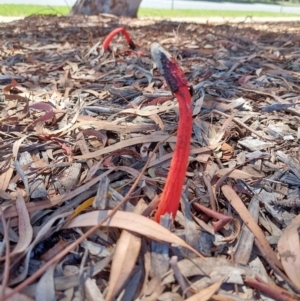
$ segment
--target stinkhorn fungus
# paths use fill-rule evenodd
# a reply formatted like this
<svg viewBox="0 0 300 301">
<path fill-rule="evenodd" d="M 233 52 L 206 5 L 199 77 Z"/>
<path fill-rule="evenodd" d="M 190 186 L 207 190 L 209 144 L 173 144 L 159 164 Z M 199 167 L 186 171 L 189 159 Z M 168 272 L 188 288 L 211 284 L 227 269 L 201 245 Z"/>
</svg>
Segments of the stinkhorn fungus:
<svg viewBox="0 0 300 301">
<path fill-rule="evenodd" d="M 136 48 L 136 46 L 132 40 L 130 36 L 126 30 L 126 29 L 119 27 L 121 28 L 117 28 L 109 33 L 109 35 L 107 36 L 102 44 L 103 47 L 105 51 L 107 51 L 111 42 L 115 35 L 122 33 L 125 37 L 129 46 L 132 50 L 135 50 Z"/>
<path fill-rule="evenodd" d="M 184 74 L 176 60 L 157 43 L 151 44 L 151 54 L 160 72 L 164 77 L 171 91 L 177 98 L 179 105 L 179 119 L 175 149 L 166 181 L 154 219 L 158 222 L 160 221 L 160 217 L 167 213 L 171 214 L 174 219 L 179 206 L 179 205 L 187 167 L 188 163 L 188 158 L 190 150 L 190 143 L 192 131 L 192 110 L 191 91 Z"/>
</svg>

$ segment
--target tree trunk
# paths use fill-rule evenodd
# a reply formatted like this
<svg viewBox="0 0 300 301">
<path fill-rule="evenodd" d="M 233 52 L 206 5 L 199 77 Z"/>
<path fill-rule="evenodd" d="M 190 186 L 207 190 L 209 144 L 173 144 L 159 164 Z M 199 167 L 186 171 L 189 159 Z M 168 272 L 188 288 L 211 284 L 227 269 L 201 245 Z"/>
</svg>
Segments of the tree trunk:
<svg viewBox="0 0 300 301">
<path fill-rule="evenodd" d="M 97 15 L 102 13 L 106 13 L 111 14 L 118 16 L 137 17 L 137 12 L 140 4 L 142 0 L 77 0 L 72 8 L 71 13 L 73 15 Z"/>
</svg>

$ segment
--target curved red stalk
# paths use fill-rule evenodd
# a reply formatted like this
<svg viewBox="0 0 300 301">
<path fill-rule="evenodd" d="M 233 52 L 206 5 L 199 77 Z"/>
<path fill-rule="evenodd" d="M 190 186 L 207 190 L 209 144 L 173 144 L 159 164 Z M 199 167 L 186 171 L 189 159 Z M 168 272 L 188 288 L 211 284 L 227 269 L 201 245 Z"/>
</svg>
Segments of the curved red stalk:
<svg viewBox="0 0 300 301">
<path fill-rule="evenodd" d="M 192 108 L 191 95 L 187 81 L 183 72 L 175 59 L 158 44 L 154 43 L 151 47 L 152 56 L 156 63 L 161 73 L 165 78 L 171 90 L 177 98 L 179 105 L 179 119 L 177 135 L 177 140 L 173 157 L 171 163 L 165 186 L 161 196 L 159 206 L 154 218 L 158 223 L 161 216 L 167 213 L 171 214 L 175 218 L 179 205 L 187 167 L 188 163 L 188 158 L 190 150 L 190 143 L 192 131 Z"/>
<path fill-rule="evenodd" d="M 132 40 L 130 36 L 126 30 L 126 29 L 120 27 L 115 29 L 111 32 L 109 34 L 105 39 L 102 44 L 103 47 L 106 52 L 109 48 L 110 43 L 116 34 L 117 35 L 118 33 L 122 33 L 125 37 L 127 41 L 127 42 L 132 50 L 133 50 L 137 47 L 136 46 Z"/>
</svg>

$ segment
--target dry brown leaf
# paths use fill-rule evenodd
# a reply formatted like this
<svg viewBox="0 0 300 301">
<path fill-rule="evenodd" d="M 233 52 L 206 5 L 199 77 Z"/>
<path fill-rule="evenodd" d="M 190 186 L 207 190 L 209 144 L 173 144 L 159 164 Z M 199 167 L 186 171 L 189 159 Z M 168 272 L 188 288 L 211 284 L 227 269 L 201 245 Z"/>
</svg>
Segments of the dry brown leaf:
<svg viewBox="0 0 300 301">
<path fill-rule="evenodd" d="M 138 125 L 134 124 L 119 125 L 111 122 L 99 120 L 96 119 L 88 116 L 79 116 L 78 119 L 79 122 L 68 129 L 68 131 L 72 131 L 80 127 L 84 127 L 88 125 L 94 127 L 98 130 L 106 130 L 120 132 L 128 131 L 129 132 L 141 132 L 149 130 L 156 128 L 156 126 L 145 124 Z"/>
<path fill-rule="evenodd" d="M 264 234 L 251 215 L 240 198 L 236 193 L 231 187 L 227 185 L 223 185 L 221 189 L 223 193 L 226 198 L 234 208 L 238 214 L 239 214 L 243 221 L 253 233 L 257 239 L 260 243 L 265 252 L 265 254 L 275 265 L 281 269 L 283 269 L 283 268 L 275 253 L 274 252 L 266 239 Z"/>
<path fill-rule="evenodd" d="M 116 170 L 113 168 L 106 171 L 102 174 L 94 178 L 87 183 L 75 189 L 74 190 L 61 195 L 56 196 L 46 201 L 41 201 L 26 203 L 26 207 L 29 213 L 30 212 L 31 212 L 48 208 L 58 205 L 65 201 L 75 197 L 76 196 L 90 188 L 92 186 L 99 182 L 99 180 L 108 175 L 113 171 Z M 17 216 L 17 211 L 15 206 L 10 206 L 12 207 L 7 208 L 4 213 L 5 218 L 13 217 Z"/>
<path fill-rule="evenodd" d="M 117 211 L 109 220 L 103 223 L 103 226 L 115 227 L 124 229 L 146 236 L 151 239 L 158 241 L 163 241 L 180 245 L 192 251 L 200 257 L 204 257 L 191 247 L 185 243 L 182 239 L 157 223 L 150 219 L 140 215 L 133 213 L 129 212 Z M 111 213 L 111 210 L 99 210 L 80 215 L 74 218 L 70 223 L 65 226 L 65 228 L 84 227 L 88 227 L 93 226 L 97 224 Z"/>
<path fill-rule="evenodd" d="M 23 294 L 19 293 L 16 294 L 8 300 L 11 301 L 34 301 L 34 299 L 30 298 Z M 3 293 L 7 294 L 11 292 L 13 290 L 10 288 L 5 288 L 4 290 L 2 285 L 0 285 L 0 295 L 4 294 Z"/>
<path fill-rule="evenodd" d="M 50 266 L 47 270 L 39 280 L 37 284 L 35 298 L 36 301 L 52 301 L 56 299 L 55 292 L 54 277 L 54 273 L 55 267 L 54 265 Z"/>
<path fill-rule="evenodd" d="M 237 301 L 235 300 L 237 299 L 233 298 L 223 295 L 213 295 L 211 299 L 211 301 Z"/>
<path fill-rule="evenodd" d="M 148 106 L 141 109 L 135 109 L 129 108 L 131 109 L 126 109 L 120 112 L 121 113 L 123 114 L 124 113 L 136 114 L 142 116 L 146 116 L 157 115 L 157 114 L 165 112 L 177 107 L 178 107 L 178 104 L 176 103 L 172 103 L 167 106 L 166 105 L 162 106 Z"/>
<path fill-rule="evenodd" d="M 231 168 L 222 168 L 224 169 L 219 169 L 216 173 L 217 176 L 220 177 L 225 176 L 227 173 L 229 178 L 238 179 L 246 179 L 253 178 L 254 176 L 246 172 L 246 171 L 234 169 L 233 171 Z"/>
<path fill-rule="evenodd" d="M 201 290 L 201 291 L 186 299 L 184 300 L 189 301 L 199 301 L 197 300 L 205 301 L 209 300 L 220 288 L 223 282 L 224 281 L 219 281 L 215 283 L 206 288 Z"/>
<path fill-rule="evenodd" d="M 24 135 L 23 137 L 19 139 L 14 142 L 12 150 L 14 158 L 18 158 L 17 157 L 20 147 L 26 138 L 28 138 L 33 135 Z"/>
<path fill-rule="evenodd" d="M 79 160 L 95 158 L 95 157 L 99 156 L 130 146 L 138 144 L 153 142 L 159 142 L 163 140 L 168 137 L 164 133 L 160 133 L 156 132 L 154 133 L 149 135 L 137 137 L 138 138 L 133 138 L 122 141 L 119 142 L 113 145 L 106 147 L 103 149 L 83 155 L 79 156 L 74 156 L 74 159 L 78 159 Z M 166 142 L 176 142 L 176 138 L 175 137 L 171 137 L 166 140 Z"/>
<path fill-rule="evenodd" d="M 5 99 L 8 100 L 18 100 L 18 102 L 22 102 L 25 103 L 24 110 L 23 108 L 22 113 L 18 114 L 17 118 L 19 119 L 17 120 L 21 120 L 26 117 L 29 112 L 29 102 L 30 100 L 26 97 L 20 96 L 22 95 L 9 94 L 5 94 Z"/>
<path fill-rule="evenodd" d="M 164 124 L 162 120 L 159 116 L 158 114 L 154 114 L 150 116 L 149 115 L 149 119 L 153 120 L 155 123 L 156 124 L 158 125 L 160 130 L 163 131 L 165 130 L 165 128 Z"/>
<path fill-rule="evenodd" d="M 42 110 L 46 112 L 43 116 L 40 117 L 33 121 L 29 126 L 33 126 L 38 123 L 40 122 L 44 122 L 48 120 L 52 120 L 53 116 L 54 116 L 53 111 L 53 106 L 48 103 L 42 102 L 38 102 L 38 103 L 31 104 L 29 108 L 31 109 Z"/>
<path fill-rule="evenodd" d="M 207 156 L 207 157 L 211 156 L 212 150 L 212 149 L 216 147 L 216 145 L 211 147 L 191 148 L 190 154 L 200 154 L 204 153 L 204 156 L 208 155 Z M 172 152 L 173 153 L 168 153 L 164 155 L 157 159 L 152 160 L 148 166 L 148 167 L 152 167 L 172 158 L 174 153 Z M 168 142 L 172 142 L 173 141 L 168 139 Z"/>
<path fill-rule="evenodd" d="M 84 284 L 85 288 L 86 300 L 89 301 L 104 301 L 104 298 L 97 284 L 95 279 L 88 278 L 85 282 Z"/>
<path fill-rule="evenodd" d="M 89 153 L 89 149 L 87 144 L 84 138 L 84 136 L 83 132 L 79 132 L 79 134 L 77 136 L 77 144 L 79 147 L 82 154 L 84 154 Z M 92 161 L 91 159 L 87 161 L 87 165 L 89 166 L 90 169 L 93 165 L 93 159 Z"/>
<path fill-rule="evenodd" d="M 232 114 L 224 123 L 221 128 L 215 135 L 214 137 L 210 138 L 209 144 L 211 145 L 215 145 L 219 143 L 223 137 L 227 128 L 231 123 L 234 117 L 234 114 Z"/>
<path fill-rule="evenodd" d="M 111 271 L 109 281 L 108 290 L 106 295 L 105 300 L 108 301 L 112 300 L 117 294 L 123 286 L 128 279 L 133 270 L 140 251 L 141 245 L 141 239 L 140 235 L 131 232 L 126 230 L 123 230 L 118 240 L 114 254 L 111 266 Z M 139 202 L 134 211 L 137 214 L 141 214 L 144 209 L 141 202 Z"/>
<path fill-rule="evenodd" d="M 33 249 L 37 244 L 38 243 L 47 237 L 49 237 L 49 234 L 52 229 L 54 223 L 58 220 L 66 217 L 69 216 L 69 213 L 64 213 L 54 216 L 49 220 L 42 226 L 40 227 L 38 232 L 35 238 L 29 246 L 28 246 L 25 260 L 23 261 L 22 272 L 17 276 L 10 281 L 9 285 L 14 285 L 19 283 L 23 281 L 26 277 L 28 273 L 29 265 L 31 257 L 31 252 L 32 254 Z"/>
<path fill-rule="evenodd" d="M 300 289 L 300 248 L 299 235 L 300 219 L 300 215 L 294 218 L 284 231 L 278 242 L 278 250 L 280 257 L 281 262 L 283 266 L 284 270 L 292 282 Z"/>
<path fill-rule="evenodd" d="M 227 283 L 236 283 L 243 284 L 242 276 L 252 277 L 252 273 L 249 267 L 240 265 L 236 265 L 232 262 L 224 258 L 219 257 L 217 258 L 213 257 L 209 257 L 204 260 L 201 258 L 189 258 L 183 259 L 178 262 L 178 267 L 182 275 L 186 278 L 190 278 L 194 276 L 203 276 L 214 275 L 219 278 L 215 280 L 222 280 Z M 170 284 L 175 281 L 175 276 L 173 272 L 171 273 L 167 273 L 162 281 L 162 283 L 166 285 Z"/>
<path fill-rule="evenodd" d="M 10 182 L 11 178 L 13 174 L 14 169 L 12 167 L 8 167 L 8 168 L 1 171 L 0 178 L 0 190 L 1 190 L 5 191 L 7 188 Z"/>
<path fill-rule="evenodd" d="M 33 230 L 31 225 L 29 216 L 23 196 L 21 191 L 18 188 L 17 192 L 16 207 L 18 213 L 19 221 L 19 226 L 18 224 L 19 232 L 19 239 L 17 244 L 11 254 L 12 255 L 14 255 L 22 252 L 26 250 L 26 248 L 30 245 L 33 235 Z"/>
</svg>

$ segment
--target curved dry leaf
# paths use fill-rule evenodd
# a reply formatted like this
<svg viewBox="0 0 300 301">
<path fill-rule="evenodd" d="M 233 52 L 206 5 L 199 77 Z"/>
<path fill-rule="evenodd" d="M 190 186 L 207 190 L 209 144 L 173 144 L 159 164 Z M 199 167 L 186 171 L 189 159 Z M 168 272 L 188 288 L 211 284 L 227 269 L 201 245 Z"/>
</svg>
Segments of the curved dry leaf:
<svg viewBox="0 0 300 301">
<path fill-rule="evenodd" d="M 52 105 L 49 104 L 44 102 L 37 102 L 39 103 L 35 103 L 29 106 L 30 109 L 42 110 L 46 112 L 44 115 L 38 118 L 32 122 L 29 126 L 29 127 L 34 125 L 40 122 L 43 122 L 48 120 L 52 120 L 54 115 L 53 113 L 53 109 Z"/>
<path fill-rule="evenodd" d="M 35 300 L 38 301 L 52 301 L 56 300 L 55 292 L 54 277 L 54 273 L 55 267 L 53 264 L 43 275 L 40 279 L 37 285 L 36 290 Z"/>
<path fill-rule="evenodd" d="M 195 294 L 187 299 L 184 300 L 189 301 L 196 301 L 200 300 L 203 301 L 210 300 L 210 299 L 220 288 L 223 282 L 224 281 L 219 281 L 215 283 Z"/>
<path fill-rule="evenodd" d="M 78 160 L 95 158 L 95 157 L 112 152 L 116 150 L 119 150 L 129 146 L 151 142 L 159 142 L 167 138 L 167 135 L 160 133 L 156 132 L 153 134 L 147 135 L 133 138 L 121 141 L 112 145 L 91 153 L 79 156 L 74 156 L 74 159 L 78 159 Z M 176 142 L 176 137 L 170 137 L 165 141 L 168 142 Z"/>
<path fill-rule="evenodd" d="M 21 113 L 18 113 L 18 120 L 22 120 L 28 115 L 29 109 L 29 102 L 30 100 L 26 97 L 20 95 L 12 94 L 5 94 L 5 99 L 8 100 L 18 100 L 18 102 L 26 103 Z"/>
<path fill-rule="evenodd" d="M 227 128 L 228 128 L 232 121 L 234 117 L 234 115 L 233 114 L 228 117 L 228 118 L 224 123 L 217 133 L 214 134 L 212 138 L 209 139 L 209 145 L 214 145 L 221 142 L 219 141 L 223 140 L 222 139 L 224 135 Z"/>
<path fill-rule="evenodd" d="M 23 137 L 15 141 L 13 144 L 12 150 L 14 158 L 18 158 L 17 157 L 19 150 L 20 146 L 21 146 L 25 139 L 33 135 L 24 135 Z"/>
<path fill-rule="evenodd" d="M 65 135 L 66 133 L 70 131 L 70 129 L 75 123 L 80 113 L 80 110 L 76 110 L 76 111 L 71 121 L 64 127 L 60 129 L 50 132 L 51 135 L 54 135 L 61 134 L 61 136 Z"/>
<path fill-rule="evenodd" d="M 157 159 L 154 159 L 149 163 L 148 168 L 152 167 L 156 165 L 160 164 L 165 161 L 169 160 L 173 157 L 174 153 L 175 152 L 171 152 L 161 156 Z M 210 155 L 212 153 L 212 149 L 213 149 L 218 146 L 216 144 L 215 146 L 205 147 L 200 147 L 192 148 L 190 151 L 190 155 L 207 153 L 208 154 Z M 168 139 L 166 142 L 173 142 L 173 141 Z M 174 142 L 176 142 L 175 140 Z"/>
<path fill-rule="evenodd" d="M 154 115 L 149 116 L 149 119 L 153 120 L 155 123 L 156 124 L 158 125 L 160 130 L 163 131 L 165 130 L 165 126 L 161 118 L 158 114 L 154 114 Z"/>
<path fill-rule="evenodd" d="M 68 128 L 68 132 L 70 132 L 80 127 L 87 126 L 91 126 L 98 130 L 106 130 L 120 132 L 127 131 L 131 133 L 132 132 L 138 132 L 138 133 L 156 129 L 156 126 L 155 126 L 151 124 L 130 124 L 122 125 L 102 120 L 99 120 L 92 117 L 88 116 L 79 115 L 78 118 L 77 123 L 73 125 L 69 130 Z"/>
<path fill-rule="evenodd" d="M 108 141 L 107 135 L 98 130 L 92 129 L 85 129 L 81 130 L 81 133 L 85 136 L 93 136 L 97 137 L 98 140 L 102 142 L 103 145 L 106 145 L 107 143 L 107 139 Z"/>
<path fill-rule="evenodd" d="M 147 70 L 143 68 L 136 64 L 132 64 L 127 67 L 129 69 L 127 70 L 132 70 L 136 69 L 138 70 L 137 72 L 146 77 L 148 81 L 148 85 L 149 84 L 152 82 L 153 74 Z"/>
<path fill-rule="evenodd" d="M 204 258 L 202 255 L 191 247 L 180 238 L 176 235 L 152 220 L 143 216 L 130 212 L 117 211 L 113 216 L 103 223 L 103 226 L 120 228 L 140 234 L 148 237 L 151 239 L 158 241 L 163 241 L 180 245 L 192 251 L 200 257 Z M 90 212 L 81 215 L 73 219 L 70 223 L 65 226 L 65 228 L 84 227 L 89 227 L 94 226 L 100 222 L 109 215 L 112 214 L 112 210 L 100 210 L 96 211 Z"/>
<path fill-rule="evenodd" d="M 224 294 L 219 294 L 217 295 L 213 295 L 212 299 L 210 300 L 219 301 L 234 301 L 238 300 L 236 298 L 232 298 L 226 295 L 227 294 L 222 295 Z M 228 294 L 229 296 L 229 293 Z"/>
<path fill-rule="evenodd" d="M 8 167 L 5 171 L 4 169 L 0 171 L 0 189 L 1 191 L 2 192 L 6 190 L 8 187 L 10 183 L 11 177 L 12 179 L 14 169 L 12 167 Z M 1 193 L 1 196 L 4 200 L 3 194 Z"/>
<path fill-rule="evenodd" d="M 245 171 L 236 169 L 226 168 L 222 168 L 224 169 L 219 169 L 216 173 L 217 176 L 220 177 L 225 176 L 227 173 L 229 178 L 238 179 L 247 179 L 255 177 L 255 176 L 250 174 Z"/>
<path fill-rule="evenodd" d="M 251 277 L 253 274 L 250 268 L 246 266 L 237 265 L 224 258 L 209 257 L 204 260 L 200 258 L 192 258 L 184 259 L 180 260 L 177 264 L 181 274 L 186 278 L 197 276 L 201 276 L 216 275 L 218 278 L 218 280 L 222 280 L 226 283 L 230 283 L 243 284 L 243 276 Z M 175 281 L 175 276 L 173 271 L 167 274 L 166 274 L 164 279 L 162 280 L 162 284 L 166 285 L 170 284 Z"/>
<path fill-rule="evenodd" d="M 33 235 L 33 230 L 31 225 L 29 216 L 23 196 L 21 191 L 18 188 L 17 192 L 16 207 L 18 215 L 19 221 L 19 226 L 18 224 L 19 232 L 19 239 L 17 244 L 11 255 L 16 255 L 14 254 L 20 253 L 26 250 L 26 248 L 30 245 Z"/>
<path fill-rule="evenodd" d="M 28 198 L 30 194 L 30 192 L 28 180 L 28 178 L 20 163 L 16 160 L 13 165 L 14 165 L 16 171 L 22 180 L 25 187 L 26 195 Z"/>
<path fill-rule="evenodd" d="M 223 185 L 221 189 L 223 193 L 226 198 L 238 213 L 244 222 L 256 237 L 265 252 L 265 255 L 268 256 L 269 260 L 273 262 L 275 265 L 281 269 L 283 268 L 280 262 L 277 258 L 275 254 L 270 245 L 266 239 L 264 234 L 261 229 L 257 224 L 240 198 L 236 193 L 231 187 L 227 185 Z"/>
<path fill-rule="evenodd" d="M 294 218 L 284 231 L 278 242 L 278 250 L 280 257 L 281 262 L 285 271 L 287 275 L 294 284 L 300 289 L 300 247 L 299 236 L 300 218 L 300 214 Z"/>
<path fill-rule="evenodd" d="M 251 79 L 256 77 L 256 76 L 245 74 L 246 75 L 242 75 L 238 80 L 238 83 L 241 85 L 245 84 Z"/>
<path fill-rule="evenodd" d="M 7 85 L 3 88 L 3 94 L 9 94 L 11 89 L 19 85 L 18 83 L 14 78 L 10 77 L 11 81 L 11 83 Z"/>
<path fill-rule="evenodd" d="M 155 114 L 156 115 L 160 113 L 166 112 L 174 108 L 178 107 L 178 105 L 177 103 L 173 103 L 169 105 L 159 106 L 150 106 L 144 107 L 141 109 L 132 109 L 134 108 L 125 109 L 119 113 L 123 114 L 126 113 L 134 114 L 145 117 L 150 116 Z"/>
<path fill-rule="evenodd" d="M 46 201 L 42 201 L 32 202 L 26 203 L 26 205 L 28 212 L 31 212 L 44 209 L 50 208 L 50 207 L 58 205 L 65 201 L 73 198 L 77 196 L 81 193 L 87 190 L 91 187 L 96 184 L 104 177 L 108 175 L 115 170 L 115 168 L 111 168 L 100 175 L 94 178 L 88 182 L 71 191 L 64 194 L 58 195 Z M 15 205 L 13 205 L 6 209 L 4 213 L 5 218 L 8 218 L 17 216 Z"/>
<path fill-rule="evenodd" d="M 86 299 L 88 301 L 104 301 L 104 298 L 97 284 L 96 283 L 96 279 L 94 279 L 88 278 L 84 283 L 84 288 Z"/>
<path fill-rule="evenodd" d="M 9 301 L 34 301 L 34 299 L 30 298 L 27 296 L 23 294 L 17 293 L 16 293 L 11 297 L 10 296 Z M 0 295 L 2 296 L 4 294 L 8 294 L 12 292 L 12 289 L 7 287 L 4 290 L 2 285 L 0 285 Z"/>
<path fill-rule="evenodd" d="M 129 277 L 132 272 L 139 254 L 141 246 L 141 238 L 138 234 L 123 230 L 117 242 L 115 251 L 113 257 L 109 281 L 108 289 L 105 300 L 108 301 L 112 300 L 117 294 L 129 278 Z M 141 214 L 144 209 L 140 201 L 135 208 L 135 213 Z"/>
<path fill-rule="evenodd" d="M 65 213 L 63 213 L 53 217 L 42 226 L 36 236 L 32 243 L 29 245 L 26 251 L 26 255 L 25 259 L 23 263 L 23 267 L 22 271 L 18 276 L 11 280 L 9 284 L 11 285 L 11 286 L 19 283 L 25 279 L 27 275 L 29 267 L 29 265 L 31 257 L 31 253 L 33 249 L 37 244 L 38 243 L 46 237 L 49 236 L 49 233 L 54 230 L 52 228 L 54 223 L 61 218 L 65 218 L 65 217 L 69 216 L 69 212 Z M 59 226 L 57 226 L 58 230 Z"/>
<path fill-rule="evenodd" d="M 200 112 L 202 108 L 205 95 L 203 93 L 203 96 L 199 97 L 194 103 L 193 113 L 192 114 L 193 116 L 197 116 Z"/>
</svg>

